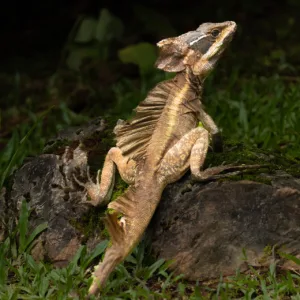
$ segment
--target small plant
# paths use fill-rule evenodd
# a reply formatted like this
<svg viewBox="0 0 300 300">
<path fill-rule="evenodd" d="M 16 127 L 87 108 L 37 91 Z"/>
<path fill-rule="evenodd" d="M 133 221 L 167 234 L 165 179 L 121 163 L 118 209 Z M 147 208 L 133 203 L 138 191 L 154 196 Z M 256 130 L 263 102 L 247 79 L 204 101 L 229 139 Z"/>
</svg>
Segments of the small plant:
<svg viewBox="0 0 300 300">
<path fill-rule="evenodd" d="M 102 9 L 99 13 L 98 19 L 87 16 L 79 16 L 70 33 L 62 54 L 62 63 L 65 59 L 68 67 L 73 70 L 79 70 L 80 67 L 84 59 L 103 60 L 108 60 L 110 45 L 114 40 L 118 40 L 122 35 L 124 30 L 124 26 L 120 19 L 111 14 L 107 9 Z"/>
</svg>

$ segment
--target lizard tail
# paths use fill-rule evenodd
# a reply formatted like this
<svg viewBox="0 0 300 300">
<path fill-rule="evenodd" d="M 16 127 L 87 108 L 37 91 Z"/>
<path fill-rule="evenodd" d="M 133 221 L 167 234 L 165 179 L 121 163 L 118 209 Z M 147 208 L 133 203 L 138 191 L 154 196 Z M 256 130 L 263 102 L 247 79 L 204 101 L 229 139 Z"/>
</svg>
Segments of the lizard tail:
<svg viewBox="0 0 300 300">
<path fill-rule="evenodd" d="M 92 276 L 93 280 L 88 293 L 89 296 L 98 294 L 100 289 L 100 288 L 104 286 L 107 279 L 117 264 L 124 260 L 127 255 L 131 252 L 132 248 L 130 239 L 126 239 L 127 227 L 126 220 L 129 221 L 132 216 L 132 212 L 134 211 L 135 198 L 135 191 L 133 188 L 129 188 L 125 193 L 116 200 L 110 203 L 108 207 L 114 210 L 112 213 L 108 213 L 105 220 L 105 224 L 111 238 L 111 246 L 106 250 L 103 261 L 95 267 L 95 270 Z M 123 216 L 119 221 L 120 214 Z M 123 222 L 123 217 L 126 221 Z"/>
</svg>

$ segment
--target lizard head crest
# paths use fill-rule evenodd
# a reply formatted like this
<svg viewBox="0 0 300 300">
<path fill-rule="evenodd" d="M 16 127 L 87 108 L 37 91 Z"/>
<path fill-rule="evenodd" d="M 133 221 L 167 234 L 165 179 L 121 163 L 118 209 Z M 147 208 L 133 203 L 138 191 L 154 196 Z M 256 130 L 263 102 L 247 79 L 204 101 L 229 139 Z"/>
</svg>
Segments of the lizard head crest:
<svg viewBox="0 0 300 300">
<path fill-rule="evenodd" d="M 194 75 L 200 75 L 205 77 L 214 67 L 223 52 L 231 41 L 237 26 L 235 22 L 229 21 L 221 23 L 204 23 L 198 27 L 195 31 L 188 32 L 177 37 L 164 39 L 157 44 L 160 49 L 159 57 L 156 62 L 156 67 L 168 72 L 181 72 L 188 66 L 190 67 Z"/>
</svg>

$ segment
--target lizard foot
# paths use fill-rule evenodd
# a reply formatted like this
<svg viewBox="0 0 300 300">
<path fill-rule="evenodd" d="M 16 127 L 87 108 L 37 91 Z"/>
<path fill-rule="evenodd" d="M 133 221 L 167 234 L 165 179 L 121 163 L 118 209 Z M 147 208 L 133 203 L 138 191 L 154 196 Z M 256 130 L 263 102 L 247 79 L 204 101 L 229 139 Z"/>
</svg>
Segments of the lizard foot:
<svg viewBox="0 0 300 300">
<path fill-rule="evenodd" d="M 87 165 L 87 175 L 88 181 L 84 183 L 80 180 L 74 175 L 73 176 L 74 179 L 76 183 L 80 186 L 84 187 L 88 196 L 89 200 L 82 200 L 81 203 L 96 207 L 97 206 L 104 204 L 106 202 L 100 191 L 100 184 L 99 180 L 100 174 L 100 170 L 98 170 L 96 178 L 96 182 L 95 184 L 92 178 L 91 178 L 89 165 L 88 167 Z"/>
<path fill-rule="evenodd" d="M 204 181 L 215 180 L 221 178 L 225 178 L 231 176 L 233 176 L 244 173 L 246 171 L 253 169 L 258 169 L 263 167 L 267 167 L 267 165 L 260 165 L 256 164 L 252 165 L 237 165 L 229 164 L 227 165 L 222 165 L 214 167 L 209 168 L 205 170 L 198 175 L 192 175 L 192 181 L 196 181 L 199 182 Z M 219 174 L 225 171 L 232 171 L 232 172 L 221 174 Z"/>
</svg>

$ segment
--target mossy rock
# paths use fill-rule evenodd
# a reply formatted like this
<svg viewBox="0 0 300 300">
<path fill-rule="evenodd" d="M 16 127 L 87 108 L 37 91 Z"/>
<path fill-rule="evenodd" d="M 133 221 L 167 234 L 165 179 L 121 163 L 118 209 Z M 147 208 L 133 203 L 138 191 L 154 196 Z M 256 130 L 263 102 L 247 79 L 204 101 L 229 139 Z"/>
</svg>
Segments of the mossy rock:
<svg viewBox="0 0 300 300">
<path fill-rule="evenodd" d="M 259 164 L 265 167 L 243 171 L 241 174 L 233 176 L 229 174 L 220 180 L 200 182 L 192 182 L 188 174 L 177 182 L 167 187 L 163 194 L 162 199 L 149 228 L 147 235 L 151 236 L 153 253 L 158 257 L 174 261 L 171 267 L 176 274 L 184 274 L 188 280 L 204 280 L 218 279 L 221 273 L 225 276 L 234 275 L 236 271 L 247 271 L 252 267 L 263 268 L 275 261 L 283 269 L 293 269 L 299 271 L 300 266 L 285 258 L 291 255 L 296 257 L 296 262 L 300 257 L 300 170 L 299 159 L 286 157 L 282 154 L 255 148 L 247 147 L 240 143 L 226 143 L 224 153 L 208 153 L 204 168 L 222 164 L 247 165 Z"/>
</svg>

